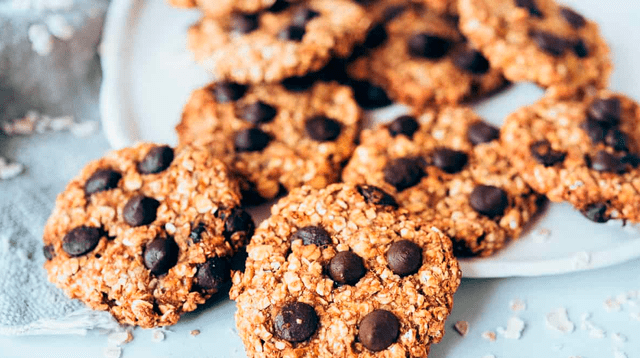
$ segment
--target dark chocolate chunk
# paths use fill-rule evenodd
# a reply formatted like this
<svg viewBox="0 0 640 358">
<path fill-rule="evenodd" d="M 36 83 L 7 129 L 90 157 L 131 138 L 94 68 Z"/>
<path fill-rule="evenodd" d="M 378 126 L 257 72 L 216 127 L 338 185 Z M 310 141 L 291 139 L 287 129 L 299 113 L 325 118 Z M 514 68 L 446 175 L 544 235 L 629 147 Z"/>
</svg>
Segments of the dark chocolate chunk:
<svg viewBox="0 0 640 358">
<path fill-rule="evenodd" d="M 601 149 L 590 161 L 590 165 L 593 170 L 600 172 L 618 173 L 620 174 L 625 172 L 626 170 L 625 166 L 620 157 L 602 150 Z"/>
<path fill-rule="evenodd" d="M 289 8 L 290 4 L 287 0 L 276 0 L 274 4 L 269 8 L 267 10 L 268 12 L 275 13 L 279 13 Z"/>
<path fill-rule="evenodd" d="M 241 152 L 250 152 L 261 151 L 269 145 L 271 138 L 267 133 L 258 128 L 250 128 L 248 129 L 242 130 L 236 133 L 235 138 L 235 145 L 236 151 Z"/>
<path fill-rule="evenodd" d="M 384 178 L 386 182 L 394 186 L 399 191 L 401 191 L 414 186 L 417 185 L 426 174 L 423 168 L 423 163 L 417 158 L 398 158 L 387 163 L 384 169 Z"/>
<path fill-rule="evenodd" d="M 216 99 L 217 103 L 224 103 L 236 101 L 242 98 L 248 90 L 248 86 L 242 85 L 236 83 L 228 82 L 220 82 L 215 85 L 212 90 Z"/>
<path fill-rule="evenodd" d="M 242 34 L 247 34 L 252 32 L 259 27 L 259 19 L 258 14 L 245 14 L 235 13 L 231 15 L 231 27 L 232 31 Z"/>
<path fill-rule="evenodd" d="M 407 276 L 416 273 L 422 265 L 422 248 L 416 244 L 408 240 L 400 240 L 391 244 L 386 254 L 386 258 L 390 269 L 396 274 L 400 276 Z"/>
<path fill-rule="evenodd" d="M 392 313 L 386 310 L 378 309 L 366 315 L 359 324 L 358 340 L 368 349 L 375 352 L 381 351 L 386 349 L 398 339 L 400 328 L 400 324 L 398 318 Z"/>
<path fill-rule="evenodd" d="M 580 29 L 586 25 L 586 20 L 583 16 L 572 9 L 565 7 L 561 7 L 560 12 L 561 16 L 573 27 L 576 29 Z"/>
<path fill-rule="evenodd" d="M 151 149 L 142 160 L 139 162 L 137 167 L 139 172 L 143 174 L 155 174 L 163 171 L 167 169 L 171 164 L 174 158 L 174 152 L 172 148 L 168 146 L 158 146 Z"/>
<path fill-rule="evenodd" d="M 606 99 L 598 99 L 592 102 L 588 110 L 588 114 L 591 119 L 602 123 L 609 126 L 615 126 L 620 122 L 622 114 L 622 109 L 620 100 L 617 98 L 610 98 Z"/>
<path fill-rule="evenodd" d="M 290 342 L 300 342 L 305 341 L 313 335 L 317 329 L 319 321 L 318 317 L 313 307 L 308 304 L 301 302 L 293 302 L 282 307 L 276 316 L 274 322 L 274 328 L 276 336 Z"/>
<path fill-rule="evenodd" d="M 629 139 L 625 133 L 620 130 L 616 128 L 611 128 L 613 129 L 609 130 L 605 137 L 605 144 L 618 151 L 629 151 L 628 145 Z"/>
<path fill-rule="evenodd" d="M 329 274 L 334 281 L 340 284 L 355 285 L 366 273 L 362 258 L 353 252 L 347 251 L 343 251 L 336 254 L 329 263 Z"/>
<path fill-rule="evenodd" d="M 122 177 L 120 173 L 110 169 L 101 169 L 92 174 L 85 184 L 85 193 L 88 195 L 95 193 L 112 189 L 117 188 L 119 182 Z"/>
<path fill-rule="evenodd" d="M 351 83 L 351 85 L 354 91 L 354 97 L 357 103 L 364 109 L 375 109 L 385 107 L 391 105 L 392 102 L 386 93 L 384 89 L 369 82 L 365 81 L 355 81 Z"/>
<path fill-rule="evenodd" d="M 239 109 L 237 114 L 239 118 L 241 118 L 250 123 L 256 125 L 273 121 L 273 120 L 277 114 L 277 109 L 274 107 L 261 101 L 257 101 Z"/>
<path fill-rule="evenodd" d="M 104 234 L 101 229 L 93 227 L 81 226 L 73 229 L 63 237 L 62 249 L 69 255 L 73 257 L 76 257 L 84 255 L 93 250 L 98 244 L 101 238 Z"/>
<path fill-rule="evenodd" d="M 468 161 L 468 156 L 465 152 L 454 150 L 447 148 L 436 148 L 432 154 L 432 164 L 445 172 L 450 174 L 454 174 L 460 172 L 464 168 Z"/>
<path fill-rule="evenodd" d="M 580 58 L 585 58 L 589 56 L 589 50 L 586 44 L 583 40 L 579 40 L 574 43 L 574 44 L 572 48 L 575 54 Z"/>
<path fill-rule="evenodd" d="M 566 50 L 570 45 L 568 41 L 552 33 L 544 31 L 533 31 L 530 35 L 533 40 L 538 46 L 542 50 L 553 56 L 558 57 L 564 54 Z"/>
<path fill-rule="evenodd" d="M 530 15 L 541 18 L 544 17 L 543 13 L 541 12 L 536 3 L 535 0 L 515 0 L 516 7 L 517 6 L 526 9 L 529 11 Z"/>
<path fill-rule="evenodd" d="M 160 205 L 159 201 L 143 195 L 138 195 L 131 198 L 125 205 L 123 209 L 123 217 L 125 222 L 134 227 L 151 224 L 156 218 L 157 210 Z"/>
<path fill-rule="evenodd" d="M 503 215 L 509 203 L 507 194 L 503 189 L 493 186 L 483 185 L 479 185 L 474 188 L 469 197 L 469 204 L 477 212 L 490 218 L 498 217 Z"/>
<path fill-rule="evenodd" d="M 225 217 L 224 226 L 224 230 L 223 235 L 229 240 L 235 233 L 239 233 L 243 235 L 246 240 L 250 239 L 253 234 L 255 227 L 254 221 L 249 213 L 239 208 L 233 208 L 229 214 Z"/>
<path fill-rule="evenodd" d="M 53 246 L 54 245 L 47 245 L 43 247 L 43 254 L 47 261 L 48 259 L 49 261 L 53 259 L 55 255 L 55 250 Z"/>
<path fill-rule="evenodd" d="M 474 145 L 490 142 L 499 138 L 499 129 L 485 122 L 480 121 L 475 123 L 470 126 L 467 132 L 467 139 Z"/>
<path fill-rule="evenodd" d="M 478 51 L 470 49 L 458 52 L 453 56 L 453 61 L 456 66 L 462 70 L 478 75 L 484 74 L 488 72 L 490 68 L 489 61 Z"/>
<path fill-rule="evenodd" d="M 166 238 L 156 237 L 155 239 L 146 245 L 143 257 L 145 266 L 148 269 L 155 275 L 161 275 L 165 273 L 177 263 L 180 249 L 172 237 Z"/>
<path fill-rule="evenodd" d="M 370 29 L 368 33 L 362 46 L 368 49 L 372 49 L 377 47 L 383 44 L 388 38 L 388 34 L 384 25 L 385 24 L 377 24 Z"/>
<path fill-rule="evenodd" d="M 293 234 L 292 234 L 290 238 L 290 242 L 297 240 L 302 240 L 303 245 L 315 245 L 319 247 L 326 246 L 332 243 L 332 240 L 328 232 L 323 228 L 319 226 L 307 226 L 302 228 L 301 228 Z"/>
<path fill-rule="evenodd" d="M 566 157 L 566 153 L 553 150 L 550 142 L 546 140 L 542 140 L 534 143 L 530 146 L 530 150 L 535 160 L 547 167 L 553 166 L 564 161 Z"/>
<path fill-rule="evenodd" d="M 300 7 L 293 12 L 292 17 L 291 24 L 303 27 L 311 20 L 315 18 L 320 16 L 320 13 L 312 9 L 305 7 Z"/>
<path fill-rule="evenodd" d="M 292 92 L 302 92 L 310 89 L 313 85 L 318 79 L 318 75 L 316 73 L 312 73 L 307 75 L 298 77 L 291 77 L 283 80 L 282 85 L 288 90 Z"/>
<path fill-rule="evenodd" d="M 306 32 L 305 26 L 293 25 L 289 25 L 278 33 L 277 38 L 284 41 L 292 41 L 301 42 Z"/>
<path fill-rule="evenodd" d="M 398 208 L 398 205 L 396 201 L 392 196 L 385 192 L 381 189 L 377 187 L 369 185 L 361 185 L 357 187 L 358 192 L 364 197 L 366 202 L 376 205 L 389 206 L 394 208 Z"/>
<path fill-rule="evenodd" d="M 594 222 L 599 223 L 605 223 L 611 219 L 606 212 L 608 208 L 607 204 L 601 203 L 597 203 L 588 206 L 580 212 L 585 216 L 585 217 Z"/>
<path fill-rule="evenodd" d="M 203 290 L 220 290 L 230 279 L 230 272 L 231 268 L 229 263 L 225 258 L 215 257 L 211 257 L 204 263 L 198 266 L 195 278 L 198 287 Z"/>
<path fill-rule="evenodd" d="M 589 137 L 593 145 L 604 142 L 606 135 L 608 131 L 608 126 L 604 125 L 600 122 L 593 120 L 588 119 L 580 125 L 581 127 L 586 133 Z"/>
<path fill-rule="evenodd" d="M 309 137 L 316 141 L 320 142 L 333 141 L 338 138 L 341 132 L 342 127 L 341 123 L 333 119 L 320 115 L 318 115 L 308 119 L 305 124 L 306 133 L 307 133 Z"/>
<path fill-rule="evenodd" d="M 415 57 L 434 60 L 439 59 L 446 55 L 451 46 L 451 42 L 447 39 L 424 33 L 418 33 L 411 36 L 407 42 L 408 53 Z"/>
<path fill-rule="evenodd" d="M 241 247 L 231 259 L 229 263 L 231 270 L 244 272 L 245 271 L 246 261 L 248 257 L 248 254 L 245 247 Z"/>
<path fill-rule="evenodd" d="M 391 136 L 395 137 L 401 134 L 407 136 L 408 138 L 412 138 L 414 134 L 419 128 L 420 126 L 418 122 L 415 117 L 407 115 L 402 115 L 389 124 L 387 128 Z"/>
</svg>

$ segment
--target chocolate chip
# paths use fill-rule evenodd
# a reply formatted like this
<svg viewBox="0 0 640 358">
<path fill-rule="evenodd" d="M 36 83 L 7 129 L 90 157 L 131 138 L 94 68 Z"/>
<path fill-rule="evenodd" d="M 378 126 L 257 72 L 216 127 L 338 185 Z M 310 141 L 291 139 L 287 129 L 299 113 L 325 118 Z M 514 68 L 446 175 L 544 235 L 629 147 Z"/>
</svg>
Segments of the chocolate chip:
<svg viewBox="0 0 640 358">
<path fill-rule="evenodd" d="M 248 87 L 244 85 L 239 84 L 230 82 L 220 82 L 214 86 L 213 91 L 215 97 L 218 103 L 225 103 L 229 102 L 236 101 L 243 97 L 248 89 Z"/>
<path fill-rule="evenodd" d="M 321 115 L 318 115 L 308 119 L 305 124 L 306 134 L 312 139 L 319 142 L 333 141 L 338 138 L 341 132 L 341 123 L 335 120 Z"/>
<path fill-rule="evenodd" d="M 359 324 L 358 340 L 368 349 L 375 352 L 384 350 L 396 341 L 399 335 L 400 327 L 399 321 L 394 314 L 386 310 L 377 309 L 366 315 Z"/>
<path fill-rule="evenodd" d="M 384 25 L 385 24 L 377 24 L 369 30 L 369 31 L 362 46 L 368 49 L 372 49 L 377 47 L 383 44 L 388 38 L 388 34 Z"/>
<path fill-rule="evenodd" d="M 450 174 L 454 174 L 460 172 L 468 162 L 468 156 L 465 152 L 454 150 L 447 148 L 438 148 L 433 151 L 432 157 L 433 165 L 439 168 L 445 172 Z"/>
<path fill-rule="evenodd" d="M 315 18 L 320 16 L 320 13 L 307 7 L 302 7 L 297 9 L 293 12 L 292 17 L 291 24 L 303 27 L 311 20 Z"/>
<path fill-rule="evenodd" d="M 621 163 L 630 165 L 634 168 L 637 168 L 640 164 L 640 156 L 639 156 L 635 154 L 627 153 L 620 159 Z"/>
<path fill-rule="evenodd" d="M 238 208 L 233 208 L 230 213 L 226 217 L 224 223 L 224 230 L 223 235 L 229 240 L 234 234 L 239 233 L 243 235 L 245 239 L 249 239 L 253 234 L 255 227 L 254 222 L 250 214 L 243 210 Z"/>
<path fill-rule="evenodd" d="M 230 279 L 230 265 L 226 259 L 218 257 L 211 257 L 204 263 L 198 266 L 195 278 L 198 287 L 204 290 L 220 290 Z"/>
<path fill-rule="evenodd" d="M 416 118 L 408 115 L 404 115 L 397 118 L 387 126 L 388 130 L 392 137 L 396 137 L 396 136 L 401 134 L 407 136 L 408 138 L 412 138 L 414 134 L 419 128 L 420 126 Z"/>
<path fill-rule="evenodd" d="M 620 158 L 603 150 L 601 150 L 591 159 L 591 163 L 590 165 L 592 169 L 599 172 L 622 173 L 626 172 L 624 162 L 623 164 Z"/>
<path fill-rule="evenodd" d="M 319 226 L 308 226 L 298 229 L 290 238 L 290 242 L 297 240 L 302 240 L 303 245 L 315 245 L 319 247 L 326 246 L 332 243 L 332 240 L 328 232 L 323 228 Z"/>
<path fill-rule="evenodd" d="M 592 144 L 596 144 L 604 142 L 608 130 L 607 126 L 603 126 L 602 122 L 591 120 L 587 120 L 581 124 L 581 128 L 584 130 L 591 140 Z"/>
<path fill-rule="evenodd" d="M 407 46 L 409 54 L 415 57 L 430 59 L 439 59 L 446 55 L 452 43 L 447 39 L 424 33 L 418 33 L 411 36 L 407 42 Z"/>
<path fill-rule="evenodd" d="M 571 9 L 566 7 L 561 7 L 560 12 L 561 16 L 575 29 L 580 29 L 586 25 L 586 19 L 581 15 L 575 11 Z"/>
<path fill-rule="evenodd" d="M 453 58 L 453 61 L 456 66 L 461 69 L 469 72 L 473 74 L 478 74 L 478 75 L 487 73 L 489 71 L 490 67 L 489 61 L 478 51 L 470 49 L 469 50 L 461 51 L 456 53 Z"/>
<path fill-rule="evenodd" d="M 480 121 L 473 124 L 468 128 L 467 133 L 467 139 L 474 145 L 490 142 L 499 138 L 499 129 L 491 125 L 481 121 Z"/>
<path fill-rule="evenodd" d="M 257 101 L 239 109 L 238 113 L 238 117 L 243 119 L 246 121 L 255 125 L 271 122 L 277 114 L 276 108 L 272 106 L 261 101 Z"/>
<path fill-rule="evenodd" d="M 260 129 L 258 128 L 251 128 L 243 130 L 236 133 L 235 138 L 235 147 L 236 151 L 241 152 L 252 152 L 261 151 L 268 146 L 271 139 L 269 135 Z"/>
<path fill-rule="evenodd" d="M 268 12 L 275 13 L 279 13 L 289 8 L 290 4 L 288 1 L 284 0 L 276 0 L 274 4 L 269 8 L 267 10 Z"/>
<path fill-rule="evenodd" d="M 291 77 L 283 80 L 282 85 L 288 90 L 292 92 L 302 92 L 310 89 L 317 80 L 317 74 L 313 73 L 305 76 L 295 77 Z"/>
<path fill-rule="evenodd" d="M 103 169 L 97 171 L 89 178 L 85 184 L 84 190 L 87 195 L 116 188 L 122 176 L 121 174 L 113 170 L 109 169 Z"/>
<path fill-rule="evenodd" d="M 594 222 L 599 223 L 605 223 L 611 219 L 606 212 L 608 208 L 606 204 L 601 203 L 597 203 L 589 206 L 580 211 L 585 217 Z"/>
<path fill-rule="evenodd" d="M 252 32 L 259 27 L 259 18 L 257 14 L 243 14 L 235 13 L 231 15 L 231 27 L 232 31 L 242 34 L 247 34 Z"/>
<path fill-rule="evenodd" d="M 383 19 L 386 23 L 387 22 L 391 21 L 396 18 L 402 14 L 407 10 L 408 6 L 406 5 L 391 5 L 393 6 L 388 6 L 384 11 Z"/>
<path fill-rule="evenodd" d="M 522 8 L 527 9 L 532 16 L 539 17 L 541 18 L 544 17 L 543 13 L 541 12 L 536 3 L 535 0 L 515 0 L 515 2 L 516 6 Z"/>
<path fill-rule="evenodd" d="M 416 273 L 422 265 L 422 250 L 420 246 L 408 240 L 400 240 L 391 244 L 386 254 L 386 258 L 390 269 L 396 274 L 400 276 L 407 276 Z"/>
<path fill-rule="evenodd" d="M 386 182 L 394 186 L 399 191 L 412 187 L 418 184 L 422 178 L 426 175 L 421 162 L 416 158 L 399 158 L 388 162 L 384 169 L 384 178 Z"/>
<path fill-rule="evenodd" d="M 569 46 L 568 42 L 564 39 L 553 34 L 549 32 L 543 31 L 535 31 L 530 34 L 532 39 L 537 45 L 540 49 L 555 57 L 561 56 Z"/>
<path fill-rule="evenodd" d="M 351 85 L 354 91 L 354 97 L 357 103 L 364 109 L 375 109 L 385 107 L 391 105 L 392 102 L 386 93 L 384 89 L 369 82 L 365 81 L 355 81 L 351 83 Z"/>
<path fill-rule="evenodd" d="M 592 102 L 589 107 L 588 112 L 589 118 L 602 123 L 609 126 L 613 126 L 618 124 L 620 122 L 622 113 L 621 103 L 618 98 L 610 98 L 606 99 L 598 99 Z"/>
<path fill-rule="evenodd" d="M 123 217 L 125 222 L 134 227 L 151 224 L 156 218 L 157 210 L 160 205 L 159 201 L 152 198 L 141 195 L 138 195 L 131 198 L 125 205 L 123 209 Z"/>
<path fill-rule="evenodd" d="M 192 229 L 189 235 L 189 237 L 193 243 L 197 243 L 201 242 L 203 233 L 206 232 L 206 227 L 204 223 L 200 223 Z"/>
<path fill-rule="evenodd" d="M 248 259 L 248 254 L 245 247 L 241 247 L 231 259 L 229 262 L 230 268 L 231 270 L 243 272 L 245 271 L 246 263 L 247 257 Z"/>
<path fill-rule="evenodd" d="M 329 263 L 329 273 L 332 279 L 339 284 L 354 285 L 365 275 L 366 271 L 361 257 L 354 253 L 349 251 L 343 251 L 336 254 Z"/>
<path fill-rule="evenodd" d="M 618 151 L 628 151 L 628 146 L 627 144 L 629 140 L 627 135 L 623 132 L 616 128 L 613 128 L 606 134 L 605 139 L 605 144 Z"/>
<path fill-rule="evenodd" d="M 47 245 L 43 247 L 43 254 L 47 261 L 48 260 L 52 260 L 55 255 L 55 250 L 53 246 L 54 245 Z"/>
<path fill-rule="evenodd" d="M 530 150 L 535 160 L 547 167 L 553 166 L 564 161 L 566 157 L 566 153 L 561 152 L 553 150 L 550 142 L 546 140 L 542 140 L 534 143 L 530 146 Z"/>
<path fill-rule="evenodd" d="M 168 146 L 158 146 L 151 149 L 137 166 L 139 172 L 143 174 L 155 174 L 161 172 L 165 170 L 169 167 L 172 162 L 174 158 L 174 152 L 172 148 Z"/>
<path fill-rule="evenodd" d="M 81 226 L 75 228 L 65 235 L 63 239 L 62 248 L 68 255 L 75 257 L 84 255 L 93 250 L 98 244 L 103 234 L 101 229 L 93 227 Z"/>
<path fill-rule="evenodd" d="M 148 269 L 155 275 L 160 275 L 165 273 L 177 263 L 179 252 L 179 248 L 173 238 L 166 238 L 156 237 L 155 239 L 146 245 L 143 257 L 145 266 Z"/>
<path fill-rule="evenodd" d="M 301 42 L 306 32 L 305 27 L 297 25 L 289 25 L 278 33 L 277 38 L 284 41 L 292 41 Z"/>
<path fill-rule="evenodd" d="M 583 40 L 578 40 L 573 46 L 573 50 L 576 55 L 580 58 L 585 58 L 589 56 L 589 50 L 587 46 Z"/>
<path fill-rule="evenodd" d="M 503 215 L 509 203 L 507 193 L 502 189 L 494 186 L 482 185 L 477 185 L 469 196 L 469 204 L 477 212 L 490 218 L 498 217 Z"/>
<path fill-rule="evenodd" d="M 398 208 L 398 205 L 396 201 L 392 196 L 385 192 L 381 189 L 375 186 L 367 185 L 359 185 L 357 188 L 358 192 L 364 197 L 366 202 L 376 205 L 389 206 L 394 208 Z"/>
<path fill-rule="evenodd" d="M 301 342 L 310 338 L 316 332 L 319 321 L 318 317 L 313 307 L 308 304 L 301 302 L 293 302 L 282 307 L 276 316 L 274 322 L 274 326 L 275 334 L 280 338 L 292 342 Z"/>
</svg>

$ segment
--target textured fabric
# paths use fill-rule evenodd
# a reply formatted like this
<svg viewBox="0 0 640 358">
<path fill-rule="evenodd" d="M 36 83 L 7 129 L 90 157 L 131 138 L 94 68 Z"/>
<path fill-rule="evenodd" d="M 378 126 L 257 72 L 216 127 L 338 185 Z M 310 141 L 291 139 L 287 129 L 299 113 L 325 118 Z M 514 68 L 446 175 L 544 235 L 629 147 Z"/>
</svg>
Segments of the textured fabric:
<svg viewBox="0 0 640 358">
<path fill-rule="evenodd" d="M 42 239 L 43 228 L 57 195 L 86 162 L 104 154 L 109 147 L 102 134 L 98 133 L 87 138 L 77 138 L 69 133 L 36 134 L 25 137 L 7 137 L 0 132 L 0 156 L 25 165 L 26 171 L 14 179 L 0 181 L 0 335 L 29 334 L 84 334 L 90 329 L 98 328 L 113 330 L 119 327 L 108 313 L 89 310 L 80 302 L 68 299 L 63 292 L 48 282 L 43 268 Z M 78 121 L 98 119 L 97 97 L 100 78 L 100 68 L 96 52 L 107 2 L 106 0 L 0 0 L 0 107 L 0 120 L 14 118 L 34 109 L 48 115 L 74 115 Z M 41 43 L 40 54 L 34 49 L 33 38 L 29 39 L 29 29 L 34 25 L 48 26 L 49 31 L 60 30 L 60 26 L 47 25 L 53 15 L 61 15 L 73 29 L 73 35 L 63 40 L 68 34 L 57 32 L 61 38 L 51 35 L 51 49 L 44 55 Z"/>
</svg>

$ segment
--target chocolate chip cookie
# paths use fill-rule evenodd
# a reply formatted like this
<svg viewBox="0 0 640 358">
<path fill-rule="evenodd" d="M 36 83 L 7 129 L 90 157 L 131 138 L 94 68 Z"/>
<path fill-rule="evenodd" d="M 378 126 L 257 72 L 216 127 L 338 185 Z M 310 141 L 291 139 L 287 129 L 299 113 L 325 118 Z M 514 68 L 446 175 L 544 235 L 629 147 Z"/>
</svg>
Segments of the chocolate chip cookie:
<svg viewBox="0 0 640 358">
<path fill-rule="evenodd" d="M 628 97 L 607 91 L 602 91 L 596 95 L 582 100 L 557 100 L 546 98 L 531 106 L 522 108 L 507 117 L 503 130 L 503 140 L 514 165 L 533 188 L 546 195 L 552 201 L 568 201 L 593 221 L 604 222 L 612 218 L 638 222 L 640 218 L 640 130 L 640 106 Z"/>
<path fill-rule="evenodd" d="M 151 144 L 142 144 L 114 152 L 87 165 L 58 198 L 55 208 L 44 229 L 44 252 L 49 280 L 65 291 L 69 297 L 81 300 L 93 309 L 109 311 L 120 323 L 140 326 L 145 328 L 175 324 L 182 313 L 190 311 L 229 284 L 231 271 L 230 261 L 238 250 L 244 247 L 253 232 L 254 225 L 250 216 L 239 207 L 240 198 L 238 185 L 229 175 L 226 166 L 204 149 L 186 148 L 176 152 L 170 147 Z"/>
<path fill-rule="evenodd" d="M 548 89 L 549 96 L 564 97 L 583 92 L 591 87 L 602 88 L 607 86 L 612 68 L 609 48 L 599 31 L 597 24 L 589 20 L 570 8 L 558 5 L 554 0 L 459 0 L 459 9 L 461 30 L 469 39 L 489 60 L 493 66 L 503 70 L 506 78 L 512 81 L 530 81 Z"/>
<path fill-rule="evenodd" d="M 349 65 L 348 71 L 350 76 L 359 80 L 366 80 L 385 89 L 391 98 L 420 109 L 433 104 L 453 104 L 483 96 L 503 86 L 505 81 L 500 71 L 493 68 L 482 54 L 467 43 L 458 30 L 455 18 L 441 14 L 425 6 L 400 6 L 397 1 L 385 0 L 373 6 L 374 18 L 380 22 L 369 31 L 363 46 L 367 48 L 366 54 Z"/>
<path fill-rule="evenodd" d="M 341 167 L 350 156 L 355 146 L 354 142 L 359 133 L 361 112 L 354 99 L 350 88 L 336 83 L 288 81 L 282 84 L 247 86 L 230 83 L 216 83 L 194 92 L 185 107 L 181 123 L 176 127 L 181 145 L 194 144 L 205 146 L 213 155 L 229 165 L 234 172 L 244 179 L 243 187 L 248 197 L 257 195 L 265 199 L 274 198 L 283 188 L 289 190 L 307 184 L 319 189 L 338 180 Z"/>
<path fill-rule="evenodd" d="M 321 69 L 333 56 L 348 57 L 355 45 L 364 39 L 370 22 L 361 6 L 349 0 L 312 0 L 299 4 L 294 4 L 278 11 L 271 9 L 253 13 L 235 12 L 228 16 L 219 18 L 205 17 L 189 30 L 189 47 L 198 62 L 213 73 L 217 79 L 245 83 L 278 82 L 285 78 L 303 75 Z"/>
<path fill-rule="evenodd" d="M 322 190 L 315 190 L 307 186 L 294 191 L 273 207 L 271 217 L 261 224 L 247 249 L 248 257 L 245 274 L 235 274 L 230 295 L 237 301 L 236 325 L 249 357 L 426 357 L 431 344 L 439 342 L 443 336 L 445 321 L 452 307 L 454 294 L 460 283 L 460 270 L 452 252 L 451 241 L 443 233 L 399 208 L 393 197 L 376 187 L 333 184 Z"/>
<path fill-rule="evenodd" d="M 378 186 L 393 195 L 401 206 L 437 226 L 454 240 L 454 253 L 459 257 L 491 255 L 506 245 L 509 239 L 517 237 L 538 209 L 540 199 L 512 166 L 498 140 L 500 130 L 482 121 L 471 109 L 456 107 L 445 107 L 438 110 L 428 110 L 418 117 L 409 115 L 399 117 L 390 123 L 363 132 L 361 142 L 343 173 L 343 179 L 347 182 L 364 183 Z"/>
</svg>

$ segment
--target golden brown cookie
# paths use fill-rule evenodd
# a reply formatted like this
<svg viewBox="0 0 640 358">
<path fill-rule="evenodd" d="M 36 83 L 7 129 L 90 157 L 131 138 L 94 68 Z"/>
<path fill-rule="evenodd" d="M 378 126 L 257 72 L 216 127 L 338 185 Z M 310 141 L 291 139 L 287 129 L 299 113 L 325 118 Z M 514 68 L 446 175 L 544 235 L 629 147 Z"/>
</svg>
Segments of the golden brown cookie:
<svg viewBox="0 0 640 358">
<path fill-rule="evenodd" d="M 294 81 L 287 81 L 281 84 L 249 86 L 227 83 L 217 83 L 195 91 L 185 106 L 181 123 L 176 127 L 181 145 L 195 144 L 204 146 L 225 163 L 245 181 L 243 189 L 256 192 L 261 198 L 272 199 L 283 189 L 290 190 L 306 184 L 319 189 L 338 180 L 342 166 L 352 153 L 360 129 L 361 113 L 354 99 L 351 88 L 334 83 L 298 83 Z"/>
<path fill-rule="evenodd" d="M 229 177 L 226 166 L 203 149 L 185 148 L 175 153 L 171 147 L 141 144 L 134 147 L 112 152 L 99 160 L 89 163 L 58 197 L 55 208 L 44 229 L 44 251 L 49 280 L 64 291 L 70 298 L 79 299 L 93 309 L 109 311 L 121 324 L 137 325 L 146 328 L 176 324 L 182 313 L 192 311 L 228 284 L 231 268 L 230 259 L 245 245 L 252 234 L 254 226 L 251 217 L 239 207 L 240 200 L 238 184 Z"/>
<path fill-rule="evenodd" d="M 438 110 L 428 110 L 418 117 L 402 116 L 390 123 L 363 132 L 361 142 L 343 173 L 343 181 L 376 185 L 393 195 L 401 206 L 443 230 L 454 242 L 454 252 L 458 257 L 490 255 L 504 247 L 509 239 L 517 238 L 531 218 L 538 211 L 539 197 L 525 182 L 507 159 L 505 151 L 498 143 L 499 130 L 485 123 L 469 109 L 458 107 L 444 107 Z"/>
<path fill-rule="evenodd" d="M 636 222 L 640 221 L 640 145 L 640 105 L 624 95 L 601 90 L 597 95 L 581 100 L 557 100 L 546 98 L 531 106 L 522 108 L 507 117 L 503 130 L 502 139 L 515 167 L 534 189 L 546 195 L 552 201 L 568 201 L 593 221 L 604 222 L 610 219 L 621 219 Z"/>
<path fill-rule="evenodd" d="M 364 39 L 370 22 L 361 6 L 349 0 L 311 0 L 300 4 L 295 4 L 276 12 L 267 10 L 255 13 L 245 13 L 237 12 L 221 18 L 205 17 L 189 30 L 189 48 L 194 54 L 197 61 L 220 80 L 226 80 L 245 84 L 250 83 L 277 82 L 289 77 L 300 76 L 321 69 L 333 56 L 344 57 L 349 56 L 354 46 Z"/>
<path fill-rule="evenodd" d="M 167 0 L 172 6 L 180 8 L 190 8 L 197 7 L 201 9 L 209 15 L 218 17 L 228 15 L 233 12 L 236 11 L 248 13 L 252 13 L 268 9 L 272 11 L 278 11 L 299 0 Z"/>
<path fill-rule="evenodd" d="M 370 30 L 364 44 L 369 50 L 348 67 L 349 76 L 359 80 L 367 80 L 385 89 L 391 98 L 417 108 L 423 108 L 429 105 L 453 104 L 483 96 L 503 86 L 505 81 L 500 71 L 494 69 L 483 55 L 468 44 L 458 30 L 455 18 L 441 14 L 427 7 L 421 6 L 398 5 L 398 1 L 381 1 L 372 8 L 373 17 L 382 22 Z"/>
<path fill-rule="evenodd" d="M 493 66 L 502 70 L 506 78 L 512 81 L 532 81 L 547 89 L 549 96 L 564 97 L 583 92 L 590 87 L 603 88 L 607 86 L 612 68 L 609 48 L 599 31 L 597 24 L 568 8 L 559 5 L 553 0 L 459 0 L 460 28 L 473 44 L 478 47 L 489 60 Z"/>
<path fill-rule="evenodd" d="M 236 324 L 248 357 L 298 357 L 302 358 L 331 357 L 427 357 L 431 344 L 439 342 L 443 338 L 445 321 L 452 308 L 454 294 L 460 283 L 460 270 L 452 252 L 451 241 L 437 229 L 398 208 L 392 197 L 375 187 L 335 184 L 321 190 L 315 190 L 307 186 L 293 191 L 272 208 L 272 216 L 260 225 L 247 249 L 248 257 L 245 273 L 234 275 L 231 296 L 237 303 Z"/>
</svg>

